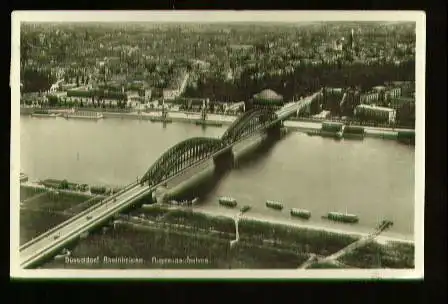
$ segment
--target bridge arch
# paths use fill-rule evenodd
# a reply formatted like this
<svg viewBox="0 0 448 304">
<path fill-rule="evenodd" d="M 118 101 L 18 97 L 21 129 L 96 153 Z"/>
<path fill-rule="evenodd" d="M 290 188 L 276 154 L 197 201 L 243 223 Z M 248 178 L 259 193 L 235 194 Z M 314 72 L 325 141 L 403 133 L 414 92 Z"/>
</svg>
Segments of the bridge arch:
<svg viewBox="0 0 448 304">
<path fill-rule="evenodd" d="M 166 179 L 174 176 L 181 171 L 196 162 L 207 158 L 217 151 L 223 146 L 221 140 L 216 138 L 194 137 L 185 140 L 175 145 L 162 154 L 156 162 L 150 167 L 142 178 L 141 183 L 147 182 L 150 187 L 159 183 Z"/>
<path fill-rule="evenodd" d="M 253 132 L 258 129 L 264 127 L 278 118 L 276 113 L 274 111 L 267 109 L 254 109 L 247 111 L 242 115 L 237 118 L 228 128 L 221 138 L 222 141 L 227 144 L 232 143 L 240 139 L 245 137 Z"/>
</svg>

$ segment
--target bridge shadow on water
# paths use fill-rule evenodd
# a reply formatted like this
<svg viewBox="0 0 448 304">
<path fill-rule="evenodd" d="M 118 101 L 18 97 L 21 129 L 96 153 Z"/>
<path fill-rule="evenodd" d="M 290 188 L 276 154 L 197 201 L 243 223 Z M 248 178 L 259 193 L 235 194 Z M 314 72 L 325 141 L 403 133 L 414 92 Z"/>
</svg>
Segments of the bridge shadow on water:
<svg viewBox="0 0 448 304">
<path fill-rule="evenodd" d="M 233 167 L 234 170 L 243 170 L 257 165 L 264 160 L 268 158 L 271 154 L 275 145 L 280 140 L 265 139 L 259 144 L 255 147 L 246 153 L 235 159 Z"/>
<path fill-rule="evenodd" d="M 216 166 L 198 174 L 193 182 L 184 187 L 181 191 L 172 194 L 166 197 L 166 200 L 186 201 L 190 201 L 196 198 L 198 199 L 196 205 L 206 201 L 214 195 L 221 182 L 230 174 L 232 170 L 244 170 L 252 166 L 255 166 L 270 156 L 274 146 L 278 143 L 278 139 L 271 140 L 269 139 L 265 139 L 253 148 L 251 148 L 232 160 L 228 160 L 224 165 Z"/>
<path fill-rule="evenodd" d="M 166 201 L 175 200 L 179 202 L 186 201 L 190 201 L 194 199 L 198 199 L 197 203 L 199 204 L 207 198 L 211 194 L 216 190 L 220 183 L 230 172 L 232 168 L 231 164 L 227 167 L 215 167 L 208 169 L 201 173 L 190 183 L 185 186 L 182 190 L 175 193 L 172 193 L 165 198 Z"/>
</svg>

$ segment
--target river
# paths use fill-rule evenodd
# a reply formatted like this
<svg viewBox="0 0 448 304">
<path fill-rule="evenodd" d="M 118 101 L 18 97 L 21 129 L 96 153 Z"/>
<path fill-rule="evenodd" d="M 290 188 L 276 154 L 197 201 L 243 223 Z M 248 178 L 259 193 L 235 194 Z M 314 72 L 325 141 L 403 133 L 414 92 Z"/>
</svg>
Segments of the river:
<svg viewBox="0 0 448 304">
<path fill-rule="evenodd" d="M 394 221 L 394 225 L 388 234 L 412 239 L 414 226 L 414 148 L 389 140 L 367 138 L 362 141 L 343 140 L 339 141 L 315 136 L 311 137 L 299 132 L 292 132 L 252 162 L 233 170 L 225 176 L 199 208 L 218 212 L 230 212 L 217 205 L 216 197 L 222 195 L 235 197 L 241 205 L 252 205 L 251 214 L 289 219 L 288 209 L 293 208 L 304 208 L 312 212 L 310 223 L 352 230 L 369 231 L 384 217 Z M 29 175 L 31 180 L 53 178 L 92 184 L 119 185 L 128 184 L 138 176 L 142 176 L 151 165 L 165 150 L 186 138 L 199 136 L 218 137 L 224 132 L 226 127 L 202 127 L 191 124 L 174 123 L 165 125 L 148 121 L 125 119 L 105 119 L 97 121 L 56 118 L 42 118 L 21 116 L 20 128 L 21 159 L 21 171 Z M 320 217 L 330 211 L 347 211 L 358 215 L 361 221 L 355 226 L 329 223 Z M 285 205 L 283 212 L 265 209 L 265 200 L 282 201 Z"/>
</svg>

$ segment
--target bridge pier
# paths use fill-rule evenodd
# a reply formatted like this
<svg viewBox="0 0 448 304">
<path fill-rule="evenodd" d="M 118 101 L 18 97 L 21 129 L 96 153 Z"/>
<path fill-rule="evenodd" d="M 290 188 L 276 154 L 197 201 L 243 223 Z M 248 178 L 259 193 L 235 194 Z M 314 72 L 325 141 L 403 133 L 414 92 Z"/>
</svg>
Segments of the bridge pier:
<svg viewBox="0 0 448 304">
<path fill-rule="evenodd" d="M 224 172 L 229 170 L 233 167 L 234 161 L 234 155 L 231 147 L 229 147 L 229 148 L 223 151 L 219 154 L 214 157 L 213 160 L 215 167 L 215 172 Z"/>
<path fill-rule="evenodd" d="M 283 123 L 284 122 L 280 121 L 279 122 L 269 127 L 266 131 L 268 135 L 268 139 L 271 140 L 276 140 L 280 139 L 282 135 L 282 131 Z"/>
</svg>

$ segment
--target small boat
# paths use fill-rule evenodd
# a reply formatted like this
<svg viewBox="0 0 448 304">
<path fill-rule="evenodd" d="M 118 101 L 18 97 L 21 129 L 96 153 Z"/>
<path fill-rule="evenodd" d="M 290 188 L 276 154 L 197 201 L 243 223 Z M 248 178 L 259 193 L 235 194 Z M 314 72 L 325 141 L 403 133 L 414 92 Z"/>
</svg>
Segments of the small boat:
<svg viewBox="0 0 448 304">
<path fill-rule="evenodd" d="M 268 200 L 266 201 L 266 205 L 269 209 L 270 208 L 278 210 L 282 210 L 283 208 L 283 204 L 279 202 L 275 201 Z"/>
<path fill-rule="evenodd" d="M 303 209 L 299 209 L 293 208 L 290 211 L 291 216 L 292 216 L 304 219 L 309 219 L 311 216 L 311 212 L 307 210 Z"/>
<path fill-rule="evenodd" d="M 252 206 L 246 205 L 244 206 L 240 209 L 241 213 L 244 213 L 250 210 L 252 208 L 250 207 Z"/>
<path fill-rule="evenodd" d="M 220 204 L 229 207 L 234 207 L 238 204 L 237 203 L 236 199 L 229 197 L 221 197 L 218 199 L 219 203 Z"/>
<path fill-rule="evenodd" d="M 203 120 L 196 120 L 195 123 L 197 125 L 207 126 L 211 126 L 222 127 L 222 122 L 217 121 Z"/>
<path fill-rule="evenodd" d="M 28 176 L 26 174 L 22 173 L 20 173 L 20 182 L 27 182 L 28 180 Z"/>
<path fill-rule="evenodd" d="M 35 112 L 31 114 L 31 116 L 36 117 L 50 117 L 55 118 L 61 115 L 59 114 L 61 113 L 51 113 L 47 111 L 35 111 Z"/>
</svg>

